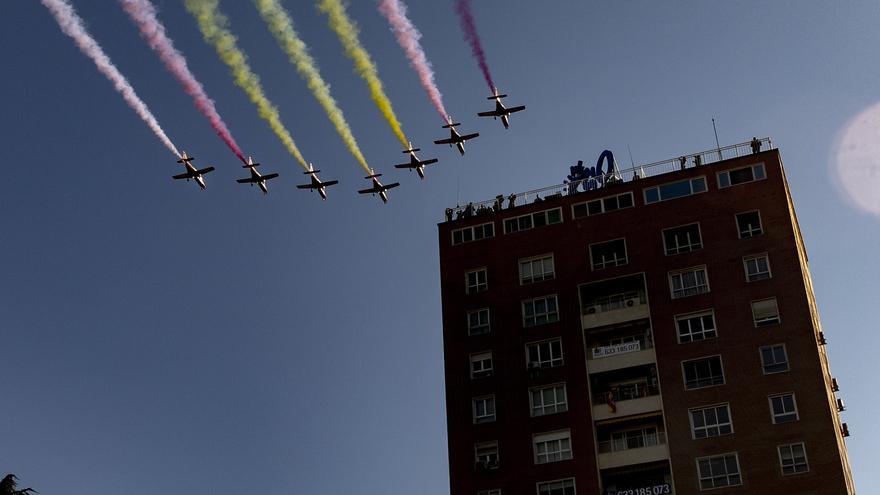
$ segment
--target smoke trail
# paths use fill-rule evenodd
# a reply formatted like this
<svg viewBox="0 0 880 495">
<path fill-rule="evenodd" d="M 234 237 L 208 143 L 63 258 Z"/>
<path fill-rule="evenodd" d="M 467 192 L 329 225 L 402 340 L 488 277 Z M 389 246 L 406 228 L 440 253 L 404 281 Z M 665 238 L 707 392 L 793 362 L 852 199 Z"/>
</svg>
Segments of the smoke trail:
<svg viewBox="0 0 880 495">
<path fill-rule="evenodd" d="M 257 107 L 260 117 L 264 119 L 283 144 L 304 169 L 308 170 L 308 165 L 290 134 L 281 121 L 277 108 L 268 99 L 264 93 L 258 77 L 250 68 L 246 56 L 236 45 L 237 39 L 228 29 L 228 19 L 218 11 L 219 0 L 185 0 L 186 8 L 196 19 L 205 40 L 213 46 L 224 63 L 230 68 L 236 85 L 240 87 Z"/>
<path fill-rule="evenodd" d="M 318 5 L 320 10 L 328 15 L 330 28 L 336 33 L 344 47 L 346 54 L 355 64 L 356 71 L 366 82 L 373 100 L 403 146 L 408 147 L 408 141 L 402 130 L 391 103 L 384 91 L 382 83 L 378 75 L 378 71 L 369 54 L 359 42 L 357 26 L 347 14 L 344 6 L 340 0 L 320 0 Z"/>
<path fill-rule="evenodd" d="M 399 44 L 403 48 L 412 68 L 416 71 L 423 87 L 427 92 L 432 103 L 445 122 L 448 114 L 443 103 L 442 96 L 436 84 L 433 70 L 419 41 L 422 35 L 415 27 L 407 16 L 406 5 L 400 0 L 381 0 L 379 4 L 379 10 L 388 20 Z"/>
<path fill-rule="evenodd" d="M 137 25 L 142 35 L 147 41 L 149 45 L 158 55 L 166 67 L 182 85 L 186 93 L 192 97 L 196 108 L 209 120 L 210 124 L 217 134 L 236 155 L 241 161 L 246 162 L 243 154 L 224 122 L 216 110 L 214 103 L 207 95 L 202 85 L 189 70 L 185 57 L 175 48 L 171 39 L 167 37 L 165 28 L 157 18 L 156 9 L 149 0 L 120 0 L 122 7 Z"/>
<path fill-rule="evenodd" d="M 489 87 L 490 91 L 494 91 L 495 87 L 486 59 L 471 10 L 469 0 L 455 0 L 455 10 L 459 16 L 461 27 L 464 32 L 465 38 L 471 47 L 473 55 L 477 60 L 478 64 Z"/>
<path fill-rule="evenodd" d="M 315 61 L 309 53 L 306 45 L 299 37 L 294 27 L 291 17 L 276 0 L 255 0 L 255 4 L 264 20 L 282 48 L 287 54 L 299 73 L 306 81 L 310 89 L 323 108 L 348 149 L 363 168 L 370 174 L 370 169 L 346 120 L 343 113 L 330 93 L 329 85 L 323 80 Z"/>
<path fill-rule="evenodd" d="M 94 62 L 99 71 L 109 79 L 114 87 L 128 104 L 152 130 L 165 146 L 177 156 L 181 156 L 179 152 L 163 130 L 144 102 L 138 97 L 134 89 L 127 80 L 119 71 L 97 42 L 88 32 L 84 25 L 82 20 L 75 12 L 72 6 L 65 0 L 41 0 L 43 5 L 49 10 L 64 33 L 73 39 L 80 50 Z"/>
</svg>

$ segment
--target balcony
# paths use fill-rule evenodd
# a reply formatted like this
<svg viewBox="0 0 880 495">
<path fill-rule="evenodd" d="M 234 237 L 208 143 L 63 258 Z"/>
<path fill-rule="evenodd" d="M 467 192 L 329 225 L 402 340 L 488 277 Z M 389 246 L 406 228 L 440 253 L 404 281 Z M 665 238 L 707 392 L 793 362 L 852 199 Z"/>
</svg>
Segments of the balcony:
<svg viewBox="0 0 880 495">
<path fill-rule="evenodd" d="M 593 399 L 592 416 L 594 421 L 599 421 L 653 412 L 662 410 L 662 400 L 658 389 L 645 381 L 617 386 L 607 392 L 594 395 Z"/>
<path fill-rule="evenodd" d="M 649 333 L 635 337 L 629 341 L 618 343 L 601 345 L 602 343 L 590 347 L 587 356 L 588 373 L 599 373 L 624 368 L 655 363 L 656 357 L 653 347 L 653 343 Z"/>
<path fill-rule="evenodd" d="M 649 318 L 649 309 L 646 296 L 644 291 L 628 291 L 595 298 L 584 302 L 582 309 L 582 328 L 586 329 L 607 326 L 635 320 Z"/>
<path fill-rule="evenodd" d="M 609 469 L 624 466 L 661 461 L 669 458 L 669 455 L 664 432 L 644 432 L 634 436 L 628 435 L 624 438 L 616 438 L 598 443 L 598 463 L 600 469 Z"/>
</svg>

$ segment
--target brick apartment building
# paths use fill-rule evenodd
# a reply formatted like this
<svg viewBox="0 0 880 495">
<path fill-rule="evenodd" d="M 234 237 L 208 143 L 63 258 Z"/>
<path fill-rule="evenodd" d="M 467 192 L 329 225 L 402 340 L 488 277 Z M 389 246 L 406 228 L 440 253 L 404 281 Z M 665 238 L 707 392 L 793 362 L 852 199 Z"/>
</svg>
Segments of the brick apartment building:
<svg viewBox="0 0 880 495">
<path fill-rule="evenodd" d="M 719 493 L 844 495 L 854 493 L 844 438 L 849 432 L 839 416 L 844 407 L 829 369 L 805 251 L 780 156 L 764 139 L 654 164 L 575 188 L 572 184 L 521 194 L 514 205 L 500 201 L 471 209 L 439 225 L 450 478 L 452 495 L 639 495 Z"/>
</svg>

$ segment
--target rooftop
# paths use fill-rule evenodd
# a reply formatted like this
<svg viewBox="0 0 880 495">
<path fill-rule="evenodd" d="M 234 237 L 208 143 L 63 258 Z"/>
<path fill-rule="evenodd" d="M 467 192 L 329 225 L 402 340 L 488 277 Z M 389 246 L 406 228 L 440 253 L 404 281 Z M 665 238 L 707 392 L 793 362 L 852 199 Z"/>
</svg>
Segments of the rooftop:
<svg viewBox="0 0 880 495">
<path fill-rule="evenodd" d="M 584 190 L 596 189 L 607 183 L 627 182 L 706 165 L 724 160 L 736 158 L 772 149 L 771 139 L 767 137 L 745 142 L 684 155 L 674 158 L 638 165 L 621 171 L 615 163 L 611 172 L 573 181 L 508 195 L 501 195 L 492 199 L 460 205 L 445 210 L 445 221 L 451 221 L 527 204 L 546 199 L 552 199 Z M 507 200 L 507 207 L 503 206 Z"/>
</svg>

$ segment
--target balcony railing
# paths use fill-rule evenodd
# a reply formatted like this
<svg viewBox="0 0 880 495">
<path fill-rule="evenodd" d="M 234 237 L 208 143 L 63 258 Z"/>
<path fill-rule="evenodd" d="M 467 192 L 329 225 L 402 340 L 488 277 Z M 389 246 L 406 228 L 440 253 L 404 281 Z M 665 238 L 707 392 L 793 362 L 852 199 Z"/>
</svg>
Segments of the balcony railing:
<svg viewBox="0 0 880 495">
<path fill-rule="evenodd" d="M 591 351 L 588 357 L 590 359 L 600 359 L 633 352 L 637 352 L 648 349 L 653 348 L 653 341 L 649 334 L 637 335 L 631 340 L 614 344 L 598 345 L 591 347 Z"/>
<path fill-rule="evenodd" d="M 626 438 L 618 438 L 610 440 L 598 442 L 598 451 L 600 454 L 607 453 L 611 453 L 649 447 L 666 444 L 665 432 L 655 432 L 653 433 L 644 433 L 636 437 L 629 436 Z"/>
<path fill-rule="evenodd" d="M 606 404 L 613 400 L 613 403 L 659 395 L 659 390 L 657 386 L 650 384 L 646 379 L 645 381 L 618 385 L 612 387 L 604 392 L 594 394 L 593 399 L 594 405 Z"/>
<path fill-rule="evenodd" d="M 508 208 L 577 193 L 580 190 L 587 190 L 606 184 L 636 180 L 640 178 L 651 177 L 679 170 L 689 169 L 725 160 L 753 154 L 753 143 L 750 141 L 668 159 L 636 166 L 623 170 L 618 170 L 616 165 L 613 173 L 597 177 L 592 177 L 578 181 L 568 182 L 507 196 L 501 195 L 494 199 L 446 208 L 446 221 L 491 213 L 505 209 L 505 200 Z M 772 144 L 769 136 L 758 140 L 760 151 L 772 149 Z"/>
</svg>

